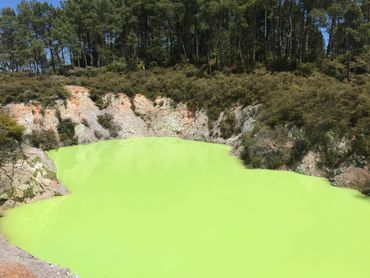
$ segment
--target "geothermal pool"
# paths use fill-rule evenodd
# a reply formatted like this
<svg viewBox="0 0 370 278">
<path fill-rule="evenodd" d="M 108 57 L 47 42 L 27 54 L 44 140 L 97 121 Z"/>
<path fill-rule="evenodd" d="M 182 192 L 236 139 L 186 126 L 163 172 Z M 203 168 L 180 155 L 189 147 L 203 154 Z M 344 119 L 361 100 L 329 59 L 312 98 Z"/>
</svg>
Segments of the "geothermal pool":
<svg viewBox="0 0 370 278">
<path fill-rule="evenodd" d="M 229 155 L 230 148 L 222 145 L 185 141 L 172 138 L 143 138 L 103 142 L 95 144 L 65 148 L 48 153 L 57 165 L 59 179 L 71 190 L 71 195 L 22 206 L 8 212 L 5 218 L 0 220 L 0 230 L 14 244 L 40 258 L 69 268 L 83 278 L 247 278 L 359 278 L 370 277 L 370 201 L 355 191 L 335 188 L 323 179 L 303 176 L 294 173 L 245 169 L 238 159 Z"/>
</svg>

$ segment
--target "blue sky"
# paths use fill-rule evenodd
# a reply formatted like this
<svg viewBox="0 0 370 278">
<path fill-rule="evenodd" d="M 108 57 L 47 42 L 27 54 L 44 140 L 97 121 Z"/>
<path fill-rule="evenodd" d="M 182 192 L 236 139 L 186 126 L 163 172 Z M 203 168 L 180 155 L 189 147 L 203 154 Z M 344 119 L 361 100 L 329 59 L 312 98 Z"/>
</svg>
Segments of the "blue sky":
<svg viewBox="0 0 370 278">
<path fill-rule="evenodd" d="M 20 0 L 0 0 L 0 8 L 7 7 L 9 7 L 16 8 L 17 4 L 22 1 Z M 46 0 L 42 1 L 38 1 L 41 2 L 48 2 L 54 5 L 59 5 L 60 1 L 61 0 Z"/>
</svg>

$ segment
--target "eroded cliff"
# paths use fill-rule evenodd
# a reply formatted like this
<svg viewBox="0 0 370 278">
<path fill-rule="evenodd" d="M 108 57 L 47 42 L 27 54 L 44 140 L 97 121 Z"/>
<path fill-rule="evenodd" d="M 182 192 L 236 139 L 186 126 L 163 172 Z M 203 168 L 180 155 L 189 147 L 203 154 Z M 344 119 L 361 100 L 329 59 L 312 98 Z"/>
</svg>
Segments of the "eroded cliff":
<svg viewBox="0 0 370 278">
<path fill-rule="evenodd" d="M 199 140 L 231 145 L 235 155 L 241 155 L 245 146 L 245 134 L 250 134 L 254 129 L 257 117 L 261 106 L 255 105 L 246 107 L 236 106 L 222 113 L 216 121 L 210 122 L 206 112 L 201 110 L 195 111 L 189 108 L 186 104 L 173 102 L 170 98 L 159 97 L 152 101 L 140 94 L 136 94 L 132 99 L 123 93 L 104 95 L 99 105 L 90 98 L 89 90 L 83 87 L 73 86 L 64 87 L 69 94 L 68 100 L 57 100 L 53 107 L 44 108 L 38 103 L 25 103 L 9 104 L 5 108 L 18 123 L 25 127 L 25 133 L 29 143 L 35 143 L 31 140 L 38 134 L 48 133 L 47 140 L 56 141 L 47 144 L 47 148 L 66 146 L 73 144 L 85 144 L 103 140 L 148 136 L 174 136 L 191 140 Z M 334 185 L 362 189 L 370 179 L 369 165 L 342 164 L 338 169 L 330 169 L 320 166 L 320 155 L 314 151 L 310 151 L 292 166 L 288 165 L 288 159 L 284 157 L 292 151 L 294 141 L 300 136 L 298 131 L 287 128 L 282 128 L 287 135 L 281 140 L 269 132 L 260 131 L 255 133 L 251 139 L 250 160 L 258 159 L 258 165 L 262 167 L 292 170 L 305 174 L 330 178 Z M 40 198 L 45 198 L 65 193 L 57 181 L 52 163 L 42 150 L 27 147 L 26 160 L 21 160 L 16 165 L 14 179 L 8 183 L 0 196 L 0 206 L 7 208 L 11 207 L 20 202 L 27 202 Z M 278 152 L 280 161 L 286 160 L 287 164 L 279 165 L 268 165 L 274 162 L 274 157 Z M 45 142 L 41 142 L 37 147 L 44 147 Z"/>
</svg>

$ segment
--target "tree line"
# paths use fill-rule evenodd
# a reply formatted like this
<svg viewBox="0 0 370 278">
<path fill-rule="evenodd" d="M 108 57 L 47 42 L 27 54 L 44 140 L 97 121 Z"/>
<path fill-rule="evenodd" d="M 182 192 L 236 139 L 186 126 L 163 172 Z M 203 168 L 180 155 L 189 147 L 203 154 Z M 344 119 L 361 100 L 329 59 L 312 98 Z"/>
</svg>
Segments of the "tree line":
<svg viewBox="0 0 370 278">
<path fill-rule="evenodd" d="M 259 63 L 275 70 L 293 70 L 301 63 L 318 63 L 325 58 L 335 59 L 339 57 L 349 69 L 352 58 L 368 49 L 370 37 L 370 0 L 355 1 L 351 0 L 63 0 L 59 8 L 44 2 L 22 0 L 16 9 L 4 8 L 0 10 L 0 71 L 14 72 L 28 70 L 39 73 L 63 71 L 69 65 L 80 67 L 100 67 L 114 64 L 130 68 L 160 66 L 170 66 L 183 62 L 205 67 L 211 72 L 216 69 L 228 68 L 237 72 L 251 72 Z M 322 30 L 328 35 L 324 38 Z"/>
</svg>

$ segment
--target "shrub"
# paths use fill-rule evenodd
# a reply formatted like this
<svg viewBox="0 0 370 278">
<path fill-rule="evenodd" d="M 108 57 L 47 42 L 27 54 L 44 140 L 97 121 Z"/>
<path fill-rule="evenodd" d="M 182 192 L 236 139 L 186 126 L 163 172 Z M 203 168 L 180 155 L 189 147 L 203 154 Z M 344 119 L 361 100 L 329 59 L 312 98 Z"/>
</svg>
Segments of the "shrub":
<svg viewBox="0 0 370 278">
<path fill-rule="evenodd" d="M 77 139 L 75 137 L 75 125 L 77 125 L 70 120 L 72 119 L 60 119 L 57 130 L 60 138 L 60 140 L 65 146 L 74 145 L 77 143 Z"/>
<path fill-rule="evenodd" d="M 255 168 L 277 169 L 283 166 L 288 165 L 290 158 L 291 149 L 287 143 L 291 141 L 287 136 L 287 129 L 280 127 L 273 129 L 263 126 L 259 127 L 255 128 L 253 132 L 245 134 L 243 138 L 243 145 L 244 149 L 241 156 L 242 159 L 246 165 Z"/>
<path fill-rule="evenodd" d="M 38 131 L 33 131 L 32 134 L 28 135 L 27 138 L 32 146 L 38 148 L 40 148 L 44 150 L 50 150 L 55 149 L 59 146 L 58 141 L 58 139 L 56 133 L 52 130 L 42 130 Z"/>
<path fill-rule="evenodd" d="M 98 92 L 95 90 L 94 90 L 90 92 L 90 98 L 100 110 L 103 110 L 109 107 L 110 103 L 103 98 L 104 96 L 103 94 Z"/>
<path fill-rule="evenodd" d="M 268 68 L 272 71 L 278 71 L 276 72 L 287 71 L 292 71 L 296 70 L 297 66 L 297 62 L 296 61 L 287 59 L 283 57 L 279 57 L 275 59 L 274 59 L 268 64 Z"/>
<path fill-rule="evenodd" d="M 309 147 L 308 142 L 304 139 L 297 139 L 294 143 L 294 145 L 290 153 L 289 165 L 292 166 L 300 162 L 302 159 L 307 153 L 309 149 Z"/>
<path fill-rule="evenodd" d="M 0 104 L 5 105 L 9 103 L 34 101 L 38 101 L 44 106 L 54 106 L 55 100 L 67 98 L 67 94 L 62 85 L 61 79 L 56 76 L 36 76 L 32 74 L 22 73 L 14 73 L 10 74 L 6 73 L 0 73 Z"/>
<path fill-rule="evenodd" d="M 85 127 L 90 127 L 90 126 L 89 122 L 85 119 L 84 120 L 83 118 L 82 123 Z"/>
<path fill-rule="evenodd" d="M 6 114 L 0 111 L 0 146 L 1 144 L 0 153 L 0 194 L 4 188 L 2 188 L 3 184 L 2 179 L 5 177 L 12 180 L 12 173 L 8 172 L 5 166 L 11 163 L 15 163 L 19 159 L 23 157 L 23 153 L 22 151 L 21 144 L 23 140 L 23 134 L 24 128 L 19 125 L 12 119 Z"/>
<path fill-rule="evenodd" d="M 347 76 L 346 69 L 345 65 L 336 61 L 333 61 L 329 59 L 324 59 L 322 63 L 320 68 L 323 73 L 335 78 L 341 81 L 343 81 L 346 77 Z"/>
<path fill-rule="evenodd" d="M 354 61 L 351 65 L 351 71 L 355 74 L 363 74 L 370 73 L 370 48 L 369 50 L 354 58 L 356 59 Z"/>
<path fill-rule="evenodd" d="M 23 134 L 24 128 L 16 123 L 11 117 L 4 113 L 0 111 L 0 143 L 2 146 L 8 142 L 11 142 L 15 140 L 19 142 L 21 142 L 23 138 Z"/>
<path fill-rule="evenodd" d="M 370 180 L 368 181 L 367 181 L 365 185 L 361 191 L 363 194 L 370 196 Z"/>
<path fill-rule="evenodd" d="M 220 129 L 222 138 L 226 139 L 231 138 L 234 133 L 236 129 L 236 124 L 237 124 L 235 116 L 235 114 L 230 111 L 227 111 L 224 115 L 224 117 L 220 124 Z"/>
<path fill-rule="evenodd" d="M 100 73 L 104 71 L 100 68 L 89 67 L 83 68 L 73 67 L 75 68 L 70 69 L 67 71 L 66 71 L 65 75 L 71 77 L 84 77 L 91 78 L 95 77 Z"/>
<path fill-rule="evenodd" d="M 94 131 L 94 133 L 95 137 L 99 140 L 103 138 L 103 135 L 98 131 Z"/>
<path fill-rule="evenodd" d="M 100 115 L 98 117 L 98 122 L 101 126 L 109 131 L 111 137 L 115 138 L 118 137 L 119 130 L 118 126 L 114 123 L 113 118 L 113 116 L 107 113 L 106 114 Z"/>
<path fill-rule="evenodd" d="M 303 63 L 305 64 L 300 64 L 297 68 L 296 73 L 299 75 L 308 77 L 309 76 L 315 71 L 316 67 L 317 66 L 313 63 Z"/>
<path fill-rule="evenodd" d="M 113 72 L 119 73 L 123 73 L 127 71 L 128 68 L 127 63 L 125 59 L 122 59 L 118 60 L 114 60 L 113 62 L 106 66 L 106 70 Z"/>
</svg>

